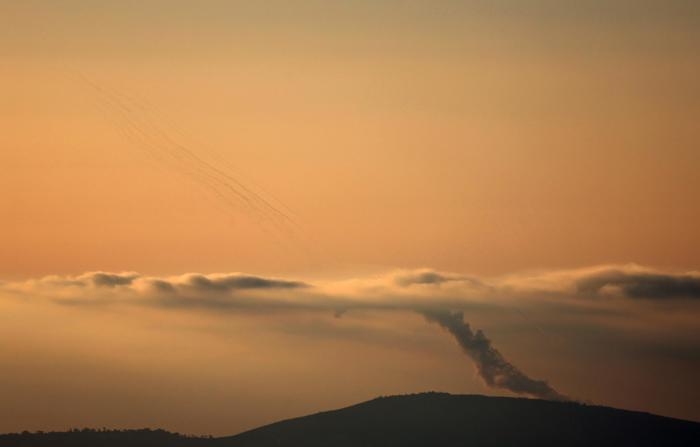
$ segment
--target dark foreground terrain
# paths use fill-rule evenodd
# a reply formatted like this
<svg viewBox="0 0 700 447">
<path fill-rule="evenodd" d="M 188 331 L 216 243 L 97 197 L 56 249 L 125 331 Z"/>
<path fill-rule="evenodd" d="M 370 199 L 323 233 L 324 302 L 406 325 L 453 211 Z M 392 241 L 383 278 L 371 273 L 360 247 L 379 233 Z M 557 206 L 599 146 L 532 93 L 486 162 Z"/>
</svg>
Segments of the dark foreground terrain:
<svg viewBox="0 0 700 447">
<path fill-rule="evenodd" d="M 193 438 L 158 430 L 98 431 L 90 430 L 45 433 L 0 435 L 0 447 L 20 446 L 25 447 L 62 446 L 91 447 L 134 446 L 245 447 L 290 446 L 432 446 L 655 446 L 700 446 L 700 423 L 605 407 L 527 399 L 427 393 L 404 396 L 383 397 L 346 408 L 278 422 L 230 437 L 216 438 Z"/>
</svg>

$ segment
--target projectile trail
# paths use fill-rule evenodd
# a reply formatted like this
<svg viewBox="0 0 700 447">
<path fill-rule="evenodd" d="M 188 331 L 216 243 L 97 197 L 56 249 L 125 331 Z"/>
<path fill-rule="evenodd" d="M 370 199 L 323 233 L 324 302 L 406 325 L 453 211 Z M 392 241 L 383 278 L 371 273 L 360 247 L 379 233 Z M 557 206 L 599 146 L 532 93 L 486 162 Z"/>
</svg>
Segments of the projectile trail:
<svg viewBox="0 0 700 447">
<path fill-rule="evenodd" d="M 207 161 L 184 143 L 176 139 L 161 126 L 154 122 L 146 106 L 118 92 L 102 87 L 83 75 L 78 76 L 99 95 L 103 107 L 118 121 L 117 125 L 124 135 L 147 152 L 152 157 L 184 175 L 189 177 L 212 192 L 229 210 L 234 212 L 242 206 L 257 223 L 270 227 L 279 235 L 291 237 L 300 229 L 300 225 L 286 212 L 249 186 L 229 173 Z"/>
</svg>

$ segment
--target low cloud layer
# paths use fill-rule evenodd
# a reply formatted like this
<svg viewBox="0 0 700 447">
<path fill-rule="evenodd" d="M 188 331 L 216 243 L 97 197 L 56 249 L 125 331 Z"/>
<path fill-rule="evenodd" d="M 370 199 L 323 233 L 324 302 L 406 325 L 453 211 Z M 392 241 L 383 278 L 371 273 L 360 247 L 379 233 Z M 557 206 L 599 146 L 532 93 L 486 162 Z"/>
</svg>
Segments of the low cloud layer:
<svg viewBox="0 0 700 447">
<path fill-rule="evenodd" d="M 325 298 L 315 304 L 325 310 L 329 304 L 352 307 L 401 307 L 428 306 L 457 307 L 474 299 L 535 296 L 575 299 L 692 300 L 700 299 L 700 272 L 671 273 L 659 271 L 631 264 L 624 266 L 605 266 L 572 270 L 560 270 L 508 275 L 494 278 L 482 278 L 427 269 L 394 271 L 387 274 L 334 281 L 310 281 L 295 279 L 265 277 L 240 273 L 207 274 L 191 273 L 168 277 L 153 277 L 131 272 L 91 272 L 76 276 L 51 276 L 19 282 L 0 282 L 0 287 L 11 290 L 54 292 L 59 296 L 104 296 L 110 292 L 117 295 L 132 294 L 143 297 L 149 297 L 160 292 L 203 299 L 213 296 L 230 295 L 231 297 L 256 294 L 262 306 L 270 298 L 296 291 L 292 301 L 297 302 L 303 297 L 307 308 L 309 298 Z"/>
<path fill-rule="evenodd" d="M 628 271 L 617 269 L 611 269 L 580 278 L 575 284 L 579 293 L 597 295 L 612 293 L 635 299 L 700 299 L 700 277 L 696 274 L 680 274 L 676 275 L 666 274 L 650 271 Z"/>
<path fill-rule="evenodd" d="M 283 315 L 307 312 L 327 314 L 341 317 L 352 311 L 416 312 L 445 329 L 454 337 L 464 352 L 475 364 L 477 372 L 487 386 L 525 395 L 554 400 L 567 400 L 565 396 L 544 381 L 531 378 L 505 358 L 481 330 L 475 330 L 464 320 L 464 316 L 477 309 L 497 307 L 520 312 L 520 306 L 542 305 L 601 314 L 633 314 L 632 309 L 652 303 L 689 303 L 690 307 L 700 296 L 700 275 L 695 272 L 674 273 L 662 272 L 634 265 L 627 265 L 509 275 L 496 278 L 482 278 L 426 269 L 395 271 L 384 275 L 335 281 L 312 281 L 256 276 L 242 273 L 208 274 L 191 273 L 169 277 L 152 277 L 130 272 L 94 272 L 76 276 L 51 276 L 29 281 L 0 283 L 0 290 L 60 304 L 78 305 L 139 306 L 168 310 L 211 312 L 221 315 L 232 313 Z"/>
<path fill-rule="evenodd" d="M 240 290 L 261 289 L 296 289 L 309 286 L 302 281 L 292 281 L 266 278 L 257 276 L 237 274 L 208 276 L 200 274 L 185 275 L 185 281 L 179 285 L 184 286 L 198 290 L 224 292 Z"/>
</svg>

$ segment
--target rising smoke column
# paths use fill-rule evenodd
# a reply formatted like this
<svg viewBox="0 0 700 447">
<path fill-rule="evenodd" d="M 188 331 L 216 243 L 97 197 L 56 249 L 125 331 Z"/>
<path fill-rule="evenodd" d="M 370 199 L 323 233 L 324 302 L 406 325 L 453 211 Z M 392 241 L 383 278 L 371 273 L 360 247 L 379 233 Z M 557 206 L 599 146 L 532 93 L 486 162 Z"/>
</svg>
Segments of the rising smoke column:
<svg viewBox="0 0 700 447">
<path fill-rule="evenodd" d="M 546 381 L 532 379 L 506 360 L 500 352 L 492 346 L 490 341 L 480 329 L 474 333 L 468 323 L 464 322 L 463 312 L 437 311 L 420 311 L 428 321 L 437 323 L 452 334 L 462 349 L 475 363 L 479 374 L 488 386 L 509 390 L 515 393 L 548 400 L 565 401 L 570 399 L 554 390 Z"/>
</svg>

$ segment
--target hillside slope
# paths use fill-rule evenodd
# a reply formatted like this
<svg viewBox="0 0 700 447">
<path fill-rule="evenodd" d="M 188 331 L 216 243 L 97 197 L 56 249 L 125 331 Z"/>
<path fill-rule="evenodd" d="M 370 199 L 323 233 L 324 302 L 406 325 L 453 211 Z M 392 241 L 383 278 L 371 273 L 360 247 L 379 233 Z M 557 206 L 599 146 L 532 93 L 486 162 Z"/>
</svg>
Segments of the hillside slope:
<svg viewBox="0 0 700 447">
<path fill-rule="evenodd" d="M 26 432 L 0 435 L 0 446 L 5 447 L 206 447 L 213 445 L 211 438 L 190 437 L 161 430 L 140 429 L 132 430 L 102 430 L 82 429 L 63 432 L 30 433 Z"/>
<path fill-rule="evenodd" d="M 346 408 L 275 423 L 231 437 L 216 439 L 217 445 L 233 447 L 300 446 L 433 446 L 604 446 L 700 446 L 700 423 L 679 420 L 641 413 L 596 406 L 528 399 L 445 394 L 441 393 L 420 394 L 380 398 Z"/>
<path fill-rule="evenodd" d="M 467 446 L 473 447 L 496 446 L 700 446 L 700 423 L 605 407 L 529 399 L 431 393 L 384 397 L 345 408 L 278 422 L 233 436 L 220 438 L 193 438 L 158 430 L 134 430 L 112 431 L 78 430 L 66 432 L 0 435 L 0 447 L 179 447 L 242 447 L 301 446 L 363 447 L 418 446 L 442 447 Z"/>
</svg>

